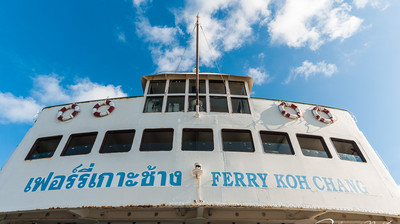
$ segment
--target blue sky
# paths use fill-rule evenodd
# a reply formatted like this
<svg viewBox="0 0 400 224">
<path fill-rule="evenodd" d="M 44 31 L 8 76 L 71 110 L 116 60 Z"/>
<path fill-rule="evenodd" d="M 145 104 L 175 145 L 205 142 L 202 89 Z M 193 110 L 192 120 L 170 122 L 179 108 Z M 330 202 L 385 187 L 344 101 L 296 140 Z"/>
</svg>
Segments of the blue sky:
<svg viewBox="0 0 400 224">
<path fill-rule="evenodd" d="M 0 133 L 0 167 L 4 164 L 32 125 L 36 113 L 46 106 L 100 98 L 124 96 L 138 96 L 142 94 L 140 76 L 162 71 L 175 71 L 194 25 L 196 13 L 200 13 L 202 26 L 211 47 L 210 51 L 201 34 L 201 72 L 218 72 L 213 60 L 214 56 L 222 73 L 237 75 L 251 75 L 255 80 L 253 96 L 317 104 L 347 109 L 357 117 L 358 126 L 387 165 L 396 182 L 400 185 L 400 148 L 395 142 L 400 136 L 400 87 L 400 13 L 400 1 L 378 0 L 289 0 L 285 1 L 269 0 L 203 0 L 169 1 L 151 0 L 115 1 L 0 1 Z M 193 40 L 191 41 L 178 71 L 191 71 L 194 66 Z"/>
</svg>

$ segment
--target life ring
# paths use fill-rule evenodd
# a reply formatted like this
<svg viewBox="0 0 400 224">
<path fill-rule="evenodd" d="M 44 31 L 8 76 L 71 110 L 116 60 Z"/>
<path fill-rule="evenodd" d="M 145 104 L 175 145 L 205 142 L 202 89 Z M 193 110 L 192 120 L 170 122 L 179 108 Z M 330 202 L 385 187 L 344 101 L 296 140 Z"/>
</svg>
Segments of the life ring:
<svg viewBox="0 0 400 224">
<path fill-rule="evenodd" d="M 318 106 L 315 106 L 312 111 L 315 118 L 319 121 L 327 124 L 331 124 L 335 122 L 336 120 L 336 119 L 332 114 L 327 108 L 322 108 Z M 327 114 L 329 118 L 327 119 L 323 118 L 318 112 L 320 111 Z"/>
<path fill-rule="evenodd" d="M 279 109 L 282 115 L 288 118 L 293 119 L 297 119 L 303 116 L 303 114 L 301 110 L 295 104 L 286 102 L 282 102 L 279 106 Z M 290 107 L 296 111 L 296 114 L 293 114 L 286 111 L 285 107 Z"/>
<path fill-rule="evenodd" d="M 92 111 L 93 115 L 97 117 L 101 117 L 109 115 L 115 108 L 115 104 L 110 100 L 105 100 L 104 102 L 98 103 L 93 107 Z M 106 105 L 110 107 L 106 110 L 101 112 L 98 111 L 101 106 L 105 106 Z"/>
<path fill-rule="evenodd" d="M 60 109 L 57 114 L 57 119 L 61 121 L 65 121 L 69 120 L 73 118 L 79 113 L 80 109 L 78 105 L 74 103 L 74 104 L 69 105 Z M 68 116 L 63 116 L 64 112 L 71 109 L 75 110 Z"/>
</svg>

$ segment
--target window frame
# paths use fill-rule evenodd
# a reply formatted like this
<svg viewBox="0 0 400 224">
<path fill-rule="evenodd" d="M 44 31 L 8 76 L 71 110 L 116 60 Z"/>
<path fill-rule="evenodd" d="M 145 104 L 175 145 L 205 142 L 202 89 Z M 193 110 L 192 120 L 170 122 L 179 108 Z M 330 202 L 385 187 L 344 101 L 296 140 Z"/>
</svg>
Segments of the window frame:
<svg viewBox="0 0 400 224">
<path fill-rule="evenodd" d="M 209 98 L 210 112 L 215 113 L 230 113 L 230 109 L 229 100 L 227 95 L 210 95 Z M 225 111 L 213 111 L 212 106 L 213 105 L 215 105 L 211 103 L 212 99 L 216 99 L 214 98 L 219 98 L 223 99 L 222 98 L 226 100 L 226 104 L 223 105 L 226 105 L 226 109 L 228 110 Z"/>
<path fill-rule="evenodd" d="M 167 80 L 163 80 L 161 79 L 159 80 L 148 80 L 148 88 L 146 92 L 146 95 L 151 95 L 149 96 L 158 95 L 164 95 L 166 91 L 167 85 Z M 164 83 L 164 91 L 161 93 L 150 93 L 151 86 L 151 82 L 161 82 L 163 81 Z"/>
<path fill-rule="evenodd" d="M 172 150 L 174 147 L 174 142 L 175 132 L 174 128 L 146 128 L 148 129 L 143 129 L 140 143 L 139 147 L 139 151 L 142 152 L 165 152 L 172 151 Z M 157 130 L 163 130 L 165 131 L 172 130 L 171 147 L 170 149 L 166 150 L 142 150 L 142 147 L 144 134 L 146 131 L 153 132 L 157 132 Z"/>
<path fill-rule="evenodd" d="M 280 132 L 272 131 L 260 130 L 259 133 L 260 139 L 262 146 L 263 152 L 267 154 L 280 155 L 295 155 L 295 151 L 289 135 L 287 132 Z M 286 138 L 288 142 L 289 147 L 291 151 L 291 154 L 279 153 L 266 152 L 264 146 L 264 144 L 262 136 L 263 133 L 265 133 L 273 135 L 284 135 Z"/>
<path fill-rule="evenodd" d="M 181 94 L 185 95 L 186 94 L 186 90 L 187 82 L 188 79 L 168 79 L 168 92 L 167 90 L 168 95 L 183 95 Z M 185 82 L 183 84 L 183 92 L 170 92 L 171 88 L 172 85 L 170 85 L 176 81 L 181 81 Z"/>
<path fill-rule="evenodd" d="M 47 159 L 52 158 L 57 150 L 57 149 L 60 145 L 61 140 L 62 142 L 63 135 L 56 135 L 54 136 L 50 136 L 37 138 L 32 146 L 30 150 L 25 158 L 25 161 L 29 161 L 41 159 Z M 40 143 L 39 141 L 49 140 L 54 139 L 58 139 L 56 138 L 60 138 L 59 142 L 58 142 L 56 147 L 54 150 L 52 155 L 48 157 L 34 158 L 30 159 L 30 158 L 36 150 L 33 149 L 37 149 L 38 144 Z"/>
<path fill-rule="evenodd" d="M 209 152 L 214 151 L 215 147 L 214 134 L 214 130 L 211 128 L 184 128 L 182 129 L 181 140 L 181 151 L 201 152 Z M 211 131 L 212 143 L 212 149 L 210 150 L 191 150 L 183 149 L 183 140 L 184 132 L 185 130 L 194 131 Z"/>
<path fill-rule="evenodd" d="M 332 154 L 329 149 L 329 148 L 326 143 L 323 137 L 321 136 L 314 135 L 302 134 L 296 134 L 296 138 L 300 147 L 301 153 L 302 151 L 303 156 L 317 158 L 324 158 L 331 159 L 333 158 Z M 327 157 L 312 156 L 306 155 L 304 153 L 299 140 L 298 137 L 307 138 L 317 139 L 321 140 L 321 143 L 323 147 L 325 152 L 327 153 Z M 315 151 L 319 151 L 317 150 L 312 150 Z"/>
<path fill-rule="evenodd" d="M 231 106 L 231 113 L 234 114 L 251 114 L 251 109 L 250 105 L 249 98 L 246 97 L 230 96 Z M 233 104 L 234 100 L 246 100 L 248 108 L 249 113 L 245 113 L 235 112 L 234 109 L 234 105 L 233 107 L 234 103 Z"/>
<path fill-rule="evenodd" d="M 184 112 L 185 112 L 185 99 L 186 99 L 185 95 L 168 95 L 166 98 L 166 102 L 165 113 Z M 180 99 L 178 98 L 183 98 L 182 102 L 181 102 L 177 105 L 179 105 L 178 111 L 169 111 L 169 103 L 171 103 L 170 100 L 176 99 Z M 182 105 L 182 110 L 180 110 L 180 108 Z M 173 105 L 172 107 L 174 107 Z"/>
<path fill-rule="evenodd" d="M 330 137 L 331 142 L 339 158 L 340 159 L 345 161 L 349 161 L 363 163 L 367 163 L 367 161 L 365 157 L 360 148 L 355 140 L 343 139 L 342 138 Z M 361 159 L 361 161 L 347 160 L 349 159 L 342 159 L 342 158 L 336 147 L 334 143 L 334 141 L 346 143 L 352 144 L 354 148 L 359 155 L 358 155 Z"/>
<path fill-rule="evenodd" d="M 96 142 L 98 136 L 98 132 L 96 131 L 94 132 L 89 132 L 81 133 L 71 134 L 68 139 L 64 147 L 62 152 L 61 152 L 60 156 L 64 157 L 65 156 L 72 156 L 87 155 L 91 153 L 94 146 Z M 95 135 L 95 139 L 94 139 L 92 147 L 88 153 L 81 154 L 65 155 L 65 154 L 67 151 L 69 144 L 71 143 L 72 137 L 76 137 L 78 136 L 80 137 L 93 135 L 94 133 Z"/>
<path fill-rule="evenodd" d="M 99 152 L 101 154 L 108 154 L 121 153 L 125 153 L 131 151 L 135 139 L 136 131 L 135 129 L 125 129 L 123 130 L 110 130 L 105 133 L 103 139 L 102 143 L 100 147 Z M 103 152 L 102 150 L 105 145 L 107 137 L 108 134 L 123 133 L 130 133 L 133 132 L 133 136 L 130 149 L 128 151 L 110 152 Z"/>
<path fill-rule="evenodd" d="M 239 129 L 223 128 L 220 133 L 221 133 L 222 149 L 222 151 L 227 152 L 239 152 L 254 153 L 255 151 L 255 146 L 252 131 L 249 129 Z M 244 132 L 248 132 L 250 135 L 252 146 L 252 151 L 243 151 L 229 150 L 225 150 L 224 145 L 224 137 L 223 135 L 224 131 L 229 132 L 236 132 L 240 131 Z"/>
<path fill-rule="evenodd" d="M 164 100 L 165 96 L 163 95 L 149 95 L 151 96 L 146 96 L 143 109 L 143 113 L 162 113 L 163 111 L 164 104 L 165 102 L 165 98 Z M 161 110 L 159 111 L 146 111 L 146 109 L 148 105 L 147 105 L 149 101 L 152 98 L 161 98 Z"/>
<path fill-rule="evenodd" d="M 229 90 L 230 95 L 237 96 L 241 96 L 243 97 L 248 96 L 246 85 L 246 82 L 244 81 L 238 81 L 232 80 L 228 80 L 228 84 Z M 243 86 L 244 94 L 236 94 L 232 93 L 232 91 L 231 84 L 235 84 L 233 83 L 239 83 L 243 84 Z"/>
</svg>

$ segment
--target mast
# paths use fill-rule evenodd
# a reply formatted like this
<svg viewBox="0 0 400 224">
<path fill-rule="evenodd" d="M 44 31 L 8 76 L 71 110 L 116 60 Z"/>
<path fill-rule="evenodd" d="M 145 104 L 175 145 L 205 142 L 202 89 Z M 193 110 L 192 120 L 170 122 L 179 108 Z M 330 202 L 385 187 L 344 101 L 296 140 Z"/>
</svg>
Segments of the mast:
<svg viewBox="0 0 400 224">
<path fill-rule="evenodd" d="M 200 108 L 199 101 L 199 19 L 200 17 L 198 12 L 197 16 L 196 29 L 196 116 L 198 119 L 199 115 Z"/>
</svg>

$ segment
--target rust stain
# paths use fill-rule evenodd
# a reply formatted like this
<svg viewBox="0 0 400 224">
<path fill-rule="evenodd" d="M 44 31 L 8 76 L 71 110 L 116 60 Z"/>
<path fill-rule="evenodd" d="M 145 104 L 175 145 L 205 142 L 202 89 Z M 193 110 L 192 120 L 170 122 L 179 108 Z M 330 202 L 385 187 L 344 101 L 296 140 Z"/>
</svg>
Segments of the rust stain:
<svg viewBox="0 0 400 224">
<path fill-rule="evenodd" d="M 59 207 L 50 207 L 49 210 L 62 209 Z"/>
</svg>

